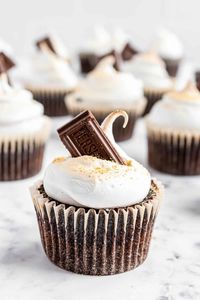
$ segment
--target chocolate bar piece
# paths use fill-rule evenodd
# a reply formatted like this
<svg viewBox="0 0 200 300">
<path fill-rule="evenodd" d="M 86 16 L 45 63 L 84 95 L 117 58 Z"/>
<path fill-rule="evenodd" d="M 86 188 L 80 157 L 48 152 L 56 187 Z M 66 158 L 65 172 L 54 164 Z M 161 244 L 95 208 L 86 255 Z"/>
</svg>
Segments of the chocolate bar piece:
<svg viewBox="0 0 200 300">
<path fill-rule="evenodd" d="M 51 40 L 47 35 L 45 38 L 44 36 L 44 38 L 37 41 L 36 44 L 37 48 L 40 49 L 41 49 L 41 47 L 43 44 L 47 46 L 49 49 L 50 50 L 55 54 L 57 55 L 56 49 L 55 49 L 53 44 Z"/>
<path fill-rule="evenodd" d="M 15 64 L 7 55 L 2 52 L 0 52 L 0 74 L 5 73 L 9 70 L 14 66 L 15 66 Z"/>
<path fill-rule="evenodd" d="M 71 121 L 59 129 L 58 128 L 58 133 L 62 141 L 65 146 L 69 151 L 73 157 L 81 156 L 85 155 L 94 156 L 102 159 L 114 161 L 121 164 L 125 164 L 124 160 L 120 156 L 104 133 L 97 121 L 93 115 L 90 111 L 85 111 L 77 116 Z"/>
<path fill-rule="evenodd" d="M 123 60 L 127 61 L 131 59 L 134 55 L 138 53 L 138 52 L 135 48 L 134 49 L 130 43 L 127 43 L 124 48 L 122 52 L 122 56 Z"/>
</svg>

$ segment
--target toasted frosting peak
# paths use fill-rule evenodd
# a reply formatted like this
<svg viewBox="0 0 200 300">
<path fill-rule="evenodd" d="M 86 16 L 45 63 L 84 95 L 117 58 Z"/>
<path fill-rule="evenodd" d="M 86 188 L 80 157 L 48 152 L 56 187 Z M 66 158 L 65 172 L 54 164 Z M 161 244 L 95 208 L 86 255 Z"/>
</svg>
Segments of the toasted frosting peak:
<svg viewBox="0 0 200 300">
<path fill-rule="evenodd" d="M 193 100 L 196 101 L 200 101 L 200 93 L 193 82 L 191 81 L 189 81 L 184 88 L 180 91 L 175 91 L 177 90 L 172 91 L 167 94 L 167 97 L 171 98 L 175 100 L 189 101 Z"/>
<path fill-rule="evenodd" d="M 48 196 L 68 205 L 72 205 L 95 208 L 101 208 L 122 207 L 132 205 L 140 202 L 146 197 L 150 189 L 151 181 L 151 177 L 148 171 L 136 161 L 132 159 L 115 143 L 112 131 L 112 125 L 116 118 L 117 117 L 123 115 L 125 119 L 124 127 L 126 125 L 128 116 L 124 111 L 116 111 L 107 117 L 102 124 L 102 129 L 114 147 L 127 164 L 120 164 L 116 162 L 86 155 L 75 157 L 61 157 L 54 160 L 47 168 L 44 179 L 44 187 Z"/>
</svg>

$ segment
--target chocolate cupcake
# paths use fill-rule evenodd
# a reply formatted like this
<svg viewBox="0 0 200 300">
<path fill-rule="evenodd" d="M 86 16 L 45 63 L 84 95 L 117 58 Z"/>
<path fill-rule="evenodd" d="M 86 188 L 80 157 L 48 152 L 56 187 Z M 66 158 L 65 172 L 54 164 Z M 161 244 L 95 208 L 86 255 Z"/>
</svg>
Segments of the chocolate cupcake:
<svg viewBox="0 0 200 300">
<path fill-rule="evenodd" d="M 0 79 L 0 181 L 17 180 L 27 178 L 36 174 L 40 171 L 42 164 L 44 148 L 50 132 L 50 122 L 48 118 L 43 115 L 43 108 L 41 104 L 34 100 L 33 101 L 32 94 L 28 91 L 19 89 L 9 85 L 6 77 L 1 74 Z"/>
<path fill-rule="evenodd" d="M 135 55 L 132 60 L 124 64 L 124 70 L 131 72 L 138 78 L 143 81 L 144 89 L 144 94 L 147 99 L 147 104 L 145 110 L 144 115 L 148 113 L 156 102 L 161 99 L 163 95 L 167 92 L 172 89 L 173 83 L 165 69 L 165 65 L 164 63 L 155 52 L 146 52 L 148 53 L 143 53 Z"/>
<path fill-rule="evenodd" d="M 68 96 L 75 89 L 77 82 L 77 78 L 70 65 L 63 46 L 56 37 L 46 37 L 36 42 L 37 47 L 37 51 L 30 61 L 30 67 L 27 75 L 25 80 L 25 88 L 31 91 L 35 99 L 41 103 L 44 107 L 44 114 L 53 117 L 66 116 L 68 113 L 66 105 L 64 103 L 64 98 Z"/>
<path fill-rule="evenodd" d="M 116 109 L 125 109 L 129 115 L 129 121 L 125 129 L 122 127 L 123 123 L 123 118 L 121 118 L 114 123 L 114 136 L 117 141 L 123 141 L 131 138 L 136 120 L 142 115 L 146 104 L 146 100 L 143 95 L 143 89 L 142 82 L 134 78 L 132 74 L 120 72 L 116 71 L 112 66 L 114 59 L 110 56 L 101 61 L 94 70 L 87 75 L 85 79 L 81 80 L 75 93 L 71 94 L 66 100 L 66 104 L 70 113 L 75 116 L 85 109 L 91 110 L 100 124 L 107 115 Z"/>
<path fill-rule="evenodd" d="M 108 275 L 120 273 L 133 269 L 143 263 L 147 256 L 155 220 L 162 197 L 162 186 L 152 179 L 148 171 L 140 164 L 126 155 L 115 143 L 111 131 L 113 122 L 109 123 L 110 117 L 105 122 L 104 133 L 90 112 L 85 112 L 59 130 L 62 139 L 73 157 L 69 156 L 55 159 L 47 168 L 43 182 L 36 183 L 31 190 L 32 197 L 36 212 L 43 248 L 49 260 L 59 267 L 71 272 L 90 275 Z"/>
<path fill-rule="evenodd" d="M 171 77 L 176 77 L 180 64 L 183 58 L 183 46 L 181 42 L 177 36 L 172 32 L 169 31 L 165 29 L 163 29 L 158 32 L 152 48 L 155 50 L 164 61 L 166 65 L 166 69 L 168 73 Z"/>
<path fill-rule="evenodd" d="M 165 95 L 164 98 L 155 105 L 150 113 L 147 117 L 148 147 L 148 158 L 150 166 L 162 172 L 177 175 L 200 175 L 200 93 L 193 84 L 189 83 L 183 91 L 174 91 Z"/>
</svg>

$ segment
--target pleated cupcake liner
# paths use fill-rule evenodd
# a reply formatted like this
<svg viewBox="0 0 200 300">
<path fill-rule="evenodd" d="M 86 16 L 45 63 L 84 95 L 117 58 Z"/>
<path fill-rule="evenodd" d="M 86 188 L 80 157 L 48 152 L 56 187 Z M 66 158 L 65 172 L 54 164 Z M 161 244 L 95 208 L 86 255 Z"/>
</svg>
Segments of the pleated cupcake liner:
<svg viewBox="0 0 200 300">
<path fill-rule="evenodd" d="M 144 111 L 143 116 L 147 115 L 151 110 L 155 103 L 159 101 L 163 96 L 163 95 L 169 91 L 170 90 L 157 90 L 149 89 L 145 88 L 144 91 L 144 95 L 147 100 L 147 104 Z"/>
<path fill-rule="evenodd" d="M 164 60 L 166 67 L 166 69 L 170 77 L 175 78 L 178 72 L 181 61 L 181 59 L 173 60 L 161 58 Z"/>
<path fill-rule="evenodd" d="M 200 175 L 200 132 L 181 131 L 166 129 L 160 129 L 149 125 L 147 126 L 148 138 L 148 157 L 149 165 L 153 168 L 161 172 L 167 173 L 175 175 Z"/>
<path fill-rule="evenodd" d="M 66 106 L 64 101 L 66 96 L 71 93 L 71 91 L 54 89 L 56 90 L 51 89 L 47 89 L 37 88 L 29 86 L 25 87 L 33 94 L 33 98 L 39 102 L 44 106 L 44 114 L 50 117 L 55 117 L 64 116 L 68 115 L 68 111 L 67 106 Z"/>
<path fill-rule="evenodd" d="M 123 117 L 120 117 L 114 122 L 113 127 L 113 134 L 116 141 L 116 142 L 120 142 L 125 141 L 131 138 L 134 132 L 135 124 L 139 117 L 141 117 L 144 111 L 147 101 L 144 97 L 136 103 L 132 105 L 121 107 L 119 108 L 124 110 L 128 113 L 129 119 L 127 126 L 124 129 L 123 126 L 124 121 Z M 105 118 L 106 117 L 114 110 L 112 106 L 107 105 L 103 106 L 95 105 L 97 106 L 87 106 L 87 104 L 76 101 L 75 100 L 73 96 L 72 97 L 68 97 L 65 101 L 68 106 L 69 113 L 74 116 L 78 115 L 81 112 L 86 109 L 87 109 L 91 110 L 94 115 L 99 123 L 100 124 L 102 123 Z"/>
<path fill-rule="evenodd" d="M 24 135 L 10 137 L 8 136 L 0 136 L 0 181 L 9 181 L 23 179 L 36 175 L 41 169 L 42 165 L 45 143 L 50 133 L 50 123 L 47 118 L 45 126 L 41 130 L 41 131 L 34 134 L 27 135 L 23 134 Z"/>
<path fill-rule="evenodd" d="M 43 188 L 42 182 L 38 182 L 31 190 L 32 197 L 37 217 L 42 244 L 45 252 L 50 261 L 59 267 L 72 272 L 89 275 L 108 275 L 120 273 L 133 269 L 143 263 L 147 256 L 151 239 L 153 227 L 162 197 L 162 186 L 153 179 L 150 194 L 140 203 L 126 208 L 106 209 L 79 208 L 62 204 L 52 199 L 48 198 Z"/>
</svg>

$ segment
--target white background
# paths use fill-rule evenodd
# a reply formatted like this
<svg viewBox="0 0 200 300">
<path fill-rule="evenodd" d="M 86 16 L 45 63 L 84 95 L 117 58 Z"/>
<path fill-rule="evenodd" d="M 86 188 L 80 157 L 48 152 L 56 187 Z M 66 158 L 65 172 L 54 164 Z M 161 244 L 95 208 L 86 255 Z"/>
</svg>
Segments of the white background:
<svg viewBox="0 0 200 300">
<path fill-rule="evenodd" d="M 185 46 L 186 57 L 198 60 L 200 56 L 200 23 L 199 19 L 200 13 L 200 0 L 144 0 L 99 0 L 56 0 L 0 0 L 1 7 L 0 28 L 0 36 L 7 40 L 16 50 L 20 54 L 31 48 L 31 43 L 41 34 L 52 29 L 59 33 L 70 49 L 77 48 L 88 35 L 92 28 L 96 24 L 103 24 L 108 27 L 122 27 L 131 33 L 137 45 L 143 48 L 147 47 L 155 31 L 158 26 L 164 26 L 176 32 L 182 40 Z"/>
</svg>

